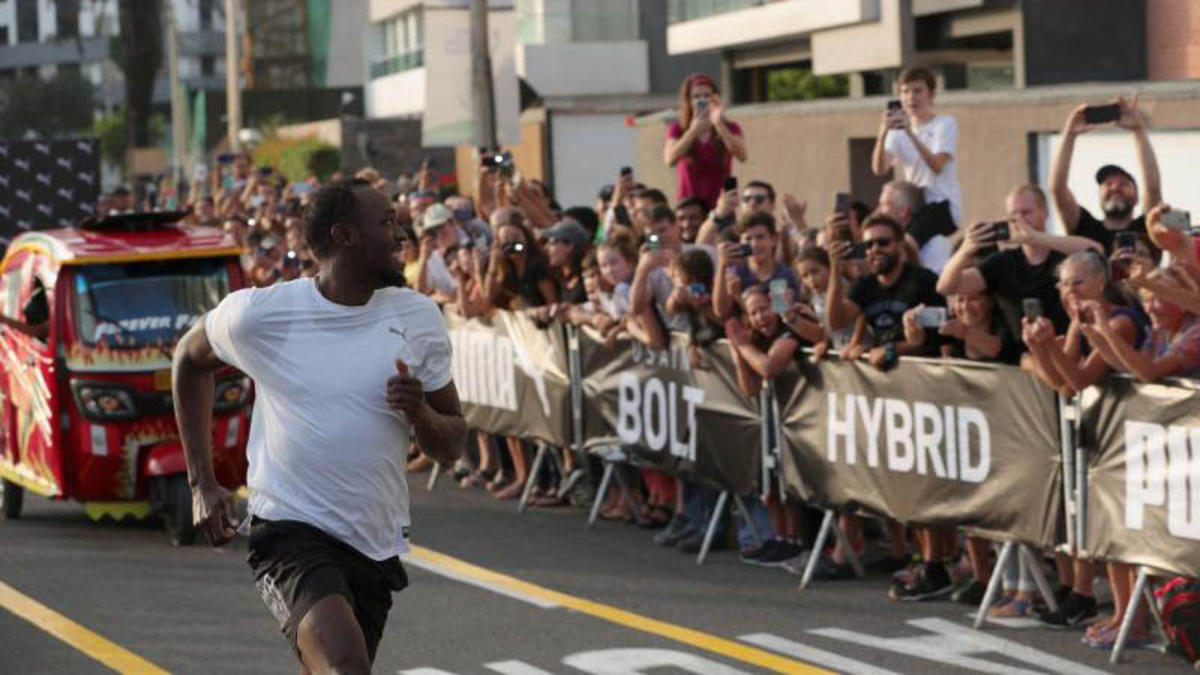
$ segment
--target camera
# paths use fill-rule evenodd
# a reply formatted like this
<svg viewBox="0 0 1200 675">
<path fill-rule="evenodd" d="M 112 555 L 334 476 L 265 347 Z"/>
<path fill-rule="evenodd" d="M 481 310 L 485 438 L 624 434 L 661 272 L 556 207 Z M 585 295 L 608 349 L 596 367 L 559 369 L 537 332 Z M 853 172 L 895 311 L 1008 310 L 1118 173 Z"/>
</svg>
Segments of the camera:
<svg viewBox="0 0 1200 675">
<path fill-rule="evenodd" d="M 926 307 L 919 310 L 916 315 L 917 324 L 925 329 L 939 329 L 947 322 L 947 309 L 944 307 Z"/>
<path fill-rule="evenodd" d="M 525 244 L 520 242 L 512 242 L 502 245 L 501 250 L 507 254 L 517 254 L 525 252 L 526 248 Z"/>
<path fill-rule="evenodd" d="M 1044 316 L 1044 312 L 1042 304 L 1039 298 L 1024 298 L 1022 301 L 1023 315 L 1031 322 L 1036 321 Z"/>
<path fill-rule="evenodd" d="M 1165 227 L 1175 230 L 1183 231 L 1189 229 L 1191 220 L 1189 212 L 1181 210 L 1172 209 L 1163 213 L 1160 218 L 1160 223 Z"/>
<path fill-rule="evenodd" d="M 1114 249 L 1126 249 L 1135 250 L 1137 245 L 1138 238 L 1136 233 L 1127 231 L 1120 232 L 1117 232 L 1114 239 Z"/>
<path fill-rule="evenodd" d="M 1114 122 L 1120 119 L 1120 107 L 1116 104 L 1108 104 L 1110 105 L 1092 106 L 1086 107 L 1084 111 L 1084 119 L 1089 124 L 1098 124 Z"/>
</svg>

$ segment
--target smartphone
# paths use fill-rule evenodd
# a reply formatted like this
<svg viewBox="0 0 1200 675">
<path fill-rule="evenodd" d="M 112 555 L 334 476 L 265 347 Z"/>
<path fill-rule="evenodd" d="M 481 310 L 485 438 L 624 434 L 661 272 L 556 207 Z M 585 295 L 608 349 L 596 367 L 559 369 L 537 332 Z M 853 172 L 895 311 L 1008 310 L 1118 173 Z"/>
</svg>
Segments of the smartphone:
<svg viewBox="0 0 1200 675">
<path fill-rule="evenodd" d="M 836 225 L 834 231 L 834 236 L 836 240 L 849 242 L 852 241 L 852 236 L 849 224 L 844 222 Z"/>
<path fill-rule="evenodd" d="M 785 314 L 790 308 L 787 298 L 788 285 L 786 279 L 774 279 L 768 285 L 772 311 L 778 314 Z"/>
<path fill-rule="evenodd" d="M 217 156 L 217 162 L 220 164 L 232 164 L 237 156 L 233 153 L 227 153 L 222 153 Z"/>
<path fill-rule="evenodd" d="M 1175 230 L 1183 231 L 1189 229 L 1191 220 L 1189 212 L 1181 210 L 1172 209 L 1163 213 L 1160 218 L 1160 223 L 1166 227 Z"/>
<path fill-rule="evenodd" d="M 945 307 L 926 307 L 921 309 L 917 313 L 916 318 L 918 325 L 925 329 L 939 329 L 947 322 L 947 311 Z"/>
<path fill-rule="evenodd" d="M 298 196 L 308 194 L 313 191 L 313 186 L 306 182 L 301 182 L 292 184 L 292 194 Z"/>
<path fill-rule="evenodd" d="M 992 230 L 992 235 L 989 239 L 989 241 L 996 242 L 1001 242 L 1009 240 L 1011 236 L 1009 224 L 1007 221 L 997 221 L 991 224 Z"/>
<path fill-rule="evenodd" d="M 740 244 L 733 249 L 733 257 L 742 258 L 749 257 L 752 253 L 752 248 L 750 244 Z"/>
<path fill-rule="evenodd" d="M 887 102 L 887 112 L 897 112 L 902 110 L 902 104 L 900 100 L 892 99 Z"/>
<path fill-rule="evenodd" d="M 851 260 L 862 260 L 866 258 L 866 248 L 865 244 L 860 243 L 852 244 L 844 256 L 844 259 Z"/>
<path fill-rule="evenodd" d="M 1138 238 L 1136 233 L 1127 231 L 1120 232 L 1117 232 L 1114 239 L 1114 249 L 1127 249 L 1132 250 L 1136 249 Z"/>
<path fill-rule="evenodd" d="M 526 248 L 525 244 L 520 242 L 512 242 L 502 245 L 501 250 L 507 254 L 516 254 L 523 253 Z"/>
<path fill-rule="evenodd" d="M 264 166 L 259 168 L 258 172 L 260 176 L 270 176 L 273 172 L 273 168 L 269 166 Z"/>
<path fill-rule="evenodd" d="M 1044 310 L 1040 298 L 1023 298 L 1022 303 L 1023 313 L 1025 318 L 1032 322 L 1036 321 L 1044 316 Z"/>
<path fill-rule="evenodd" d="M 835 196 L 835 202 L 834 211 L 844 217 L 848 217 L 851 206 L 852 198 L 849 193 L 839 192 Z"/>
<path fill-rule="evenodd" d="M 651 251 L 657 251 L 661 249 L 661 240 L 658 234 L 649 234 L 646 238 L 646 248 Z"/>
<path fill-rule="evenodd" d="M 730 176 L 725 179 L 723 189 L 726 192 L 732 191 L 736 191 L 738 186 L 738 181 L 736 176 Z"/>
<path fill-rule="evenodd" d="M 688 288 L 692 295 L 698 297 L 704 297 L 710 295 L 709 288 L 704 284 L 699 282 L 695 282 L 688 285 Z"/>
<path fill-rule="evenodd" d="M 631 176 L 633 172 L 632 168 L 629 166 L 623 166 L 620 170 L 620 176 L 623 177 Z"/>
<path fill-rule="evenodd" d="M 697 116 L 703 116 L 707 114 L 711 100 L 707 98 L 701 98 L 694 101 L 694 105 Z"/>
<path fill-rule="evenodd" d="M 1089 124 L 1102 124 L 1119 120 L 1121 114 L 1119 105 L 1115 104 L 1095 106 L 1085 107 L 1084 114 L 1085 121 Z"/>
</svg>

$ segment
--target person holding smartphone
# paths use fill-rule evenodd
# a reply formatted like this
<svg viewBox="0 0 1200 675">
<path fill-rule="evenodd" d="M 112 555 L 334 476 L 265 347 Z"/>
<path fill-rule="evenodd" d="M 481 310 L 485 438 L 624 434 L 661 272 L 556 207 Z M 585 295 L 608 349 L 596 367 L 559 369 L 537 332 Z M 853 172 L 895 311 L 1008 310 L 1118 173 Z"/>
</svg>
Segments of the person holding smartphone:
<svg viewBox="0 0 1200 675">
<path fill-rule="evenodd" d="M 886 177 L 890 169 L 895 169 L 895 178 L 908 181 L 924 189 L 927 203 L 949 202 L 949 210 L 954 223 L 961 223 L 961 189 L 957 175 L 956 154 L 958 127 L 954 117 L 935 113 L 936 78 L 932 71 L 921 67 L 905 68 L 898 77 L 899 108 L 891 103 L 883 116 L 872 155 L 872 171 L 878 177 Z"/>
<path fill-rule="evenodd" d="M 774 217 L 768 212 L 755 212 L 744 217 L 738 228 L 738 243 L 728 242 L 719 245 L 717 276 L 714 284 L 713 309 L 717 317 L 722 320 L 729 318 L 734 312 L 735 298 L 751 286 L 768 284 L 777 280 L 783 281 L 794 298 L 800 296 L 800 286 L 792 269 L 776 261 L 775 250 L 778 237 Z"/>
<path fill-rule="evenodd" d="M 733 157 L 744 163 L 748 157 L 740 125 L 726 118 L 718 87 L 712 78 L 703 74 L 694 74 L 683 82 L 679 90 L 678 119 L 669 126 L 663 152 L 664 163 L 669 167 L 676 167 L 678 200 L 696 196 L 709 205 L 715 205 L 726 179 L 731 175 Z"/>
<path fill-rule="evenodd" d="M 1038 298 L 1051 324 L 1058 330 L 1064 329 L 1069 322 L 1057 295 L 1055 271 L 1067 255 L 1088 249 L 1099 251 L 1099 244 L 1083 237 L 1051 235 L 1045 232 L 1047 209 L 1046 196 L 1036 185 L 1022 185 L 1011 191 L 1006 200 L 1007 220 L 990 223 L 978 223 L 969 228 L 963 243 L 947 263 L 938 280 L 937 290 L 944 295 L 967 295 L 985 292 L 995 295 L 1012 333 L 1018 334 L 1022 314 L 1021 301 L 1027 298 Z M 1006 247 L 988 256 L 988 251 L 1002 244 Z"/>
<path fill-rule="evenodd" d="M 1155 154 L 1149 139 L 1145 118 L 1138 109 L 1136 96 L 1131 99 L 1119 98 L 1112 104 L 1101 106 L 1080 105 L 1070 112 L 1062 132 L 1062 140 L 1052 164 L 1050 178 L 1050 191 L 1066 231 L 1098 241 L 1109 254 L 1114 246 L 1116 233 L 1124 231 L 1146 233 L 1145 214 L 1162 201 L 1160 175 Z M 1101 125 L 1113 125 L 1130 131 L 1134 134 L 1136 152 L 1142 171 L 1144 189 L 1141 195 L 1142 216 L 1133 215 L 1139 200 L 1139 188 L 1132 175 L 1114 163 L 1102 166 L 1095 175 L 1103 218 L 1099 220 L 1087 209 L 1080 205 L 1067 184 L 1076 138 Z"/>
</svg>

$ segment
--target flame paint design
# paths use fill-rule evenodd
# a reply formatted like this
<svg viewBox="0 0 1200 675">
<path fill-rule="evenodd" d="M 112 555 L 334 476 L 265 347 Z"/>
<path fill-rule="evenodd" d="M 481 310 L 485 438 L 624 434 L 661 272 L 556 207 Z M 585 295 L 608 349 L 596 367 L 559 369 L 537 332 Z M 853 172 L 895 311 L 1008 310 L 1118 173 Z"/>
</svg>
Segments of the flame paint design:
<svg viewBox="0 0 1200 675">
<path fill-rule="evenodd" d="M 134 372 L 158 370 L 170 367 L 172 348 L 165 345 L 157 343 L 134 349 L 116 349 L 104 344 L 99 344 L 94 347 L 88 347 L 76 342 L 67 347 L 66 364 L 69 370 L 80 372 Z"/>
<path fill-rule="evenodd" d="M 140 419 L 124 432 L 120 455 L 122 463 L 120 471 L 113 473 L 114 493 L 124 499 L 132 499 L 136 497 L 139 457 L 140 448 L 166 441 L 174 441 L 179 438 L 174 418 L 159 418 Z"/>
</svg>

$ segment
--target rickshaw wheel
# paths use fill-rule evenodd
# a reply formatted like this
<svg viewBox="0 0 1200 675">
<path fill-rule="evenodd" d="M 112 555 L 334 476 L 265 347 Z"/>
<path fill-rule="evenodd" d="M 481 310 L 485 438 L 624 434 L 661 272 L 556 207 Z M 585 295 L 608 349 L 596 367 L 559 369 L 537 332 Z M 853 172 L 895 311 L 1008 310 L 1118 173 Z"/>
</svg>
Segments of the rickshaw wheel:
<svg viewBox="0 0 1200 675">
<path fill-rule="evenodd" d="M 165 507 L 162 511 L 162 517 L 170 542 L 176 546 L 184 546 L 192 544 L 195 540 L 196 530 L 192 520 L 192 502 L 191 490 L 188 484 L 186 474 L 176 474 L 157 478 L 163 493 Z"/>
<path fill-rule="evenodd" d="M 24 489 L 20 486 L 4 478 L 0 487 L 0 508 L 5 519 L 18 519 L 22 510 Z"/>
</svg>

